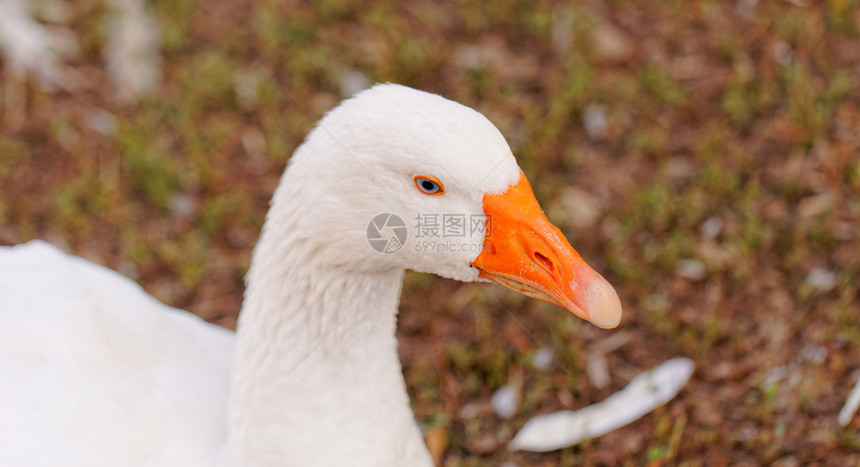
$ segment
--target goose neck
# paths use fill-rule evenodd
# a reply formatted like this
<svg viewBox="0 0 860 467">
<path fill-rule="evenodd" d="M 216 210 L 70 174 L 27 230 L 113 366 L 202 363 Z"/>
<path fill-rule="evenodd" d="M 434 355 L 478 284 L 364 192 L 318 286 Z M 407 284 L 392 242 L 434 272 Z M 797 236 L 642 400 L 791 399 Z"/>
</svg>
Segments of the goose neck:
<svg viewBox="0 0 860 467">
<path fill-rule="evenodd" d="M 320 267 L 310 258 L 295 254 L 297 245 L 282 251 L 267 249 L 265 232 L 249 273 L 246 299 L 237 329 L 237 350 L 232 378 L 228 448 L 226 457 L 238 465 L 432 465 L 410 408 L 397 350 L 396 317 L 403 271 L 359 272 Z"/>
</svg>

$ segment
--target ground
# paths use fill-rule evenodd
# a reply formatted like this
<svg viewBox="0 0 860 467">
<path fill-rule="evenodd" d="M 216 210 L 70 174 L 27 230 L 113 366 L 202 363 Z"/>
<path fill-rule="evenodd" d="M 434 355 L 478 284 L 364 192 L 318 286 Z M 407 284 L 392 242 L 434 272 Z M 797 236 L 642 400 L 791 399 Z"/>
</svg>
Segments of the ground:
<svg viewBox="0 0 860 467">
<path fill-rule="evenodd" d="M 163 75 L 154 92 L 134 103 L 120 99 L 105 70 L 106 21 L 112 13 L 101 1 L 85 0 L 66 3 L 65 27 L 78 41 L 78 51 L 65 64 L 76 75 L 75 89 L 46 92 L 32 77 L 18 78 L 3 61 L 0 139 L 0 245 L 40 238 L 132 277 L 160 300 L 232 328 L 241 302 L 244 275 L 273 189 L 292 151 L 324 111 L 367 82 L 397 82 L 444 95 L 484 112 L 508 139 L 549 218 L 562 228 L 575 248 L 618 289 L 625 313 L 618 330 L 602 331 L 557 308 L 490 285 L 465 284 L 409 273 L 404 289 L 398 338 L 413 407 L 443 465 L 786 465 L 859 465 L 860 416 L 841 429 L 835 417 L 860 373 L 860 6 L 856 0 L 623 1 L 568 2 L 500 0 L 485 2 L 344 2 L 155 0 L 147 4 L 160 28 Z M 687 356 L 697 364 L 691 381 L 672 402 L 627 427 L 584 444 L 548 454 L 509 453 L 505 444 L 531 415 L 596 403 L 623 387 L 635 374 L 676 356 Z M 500 419 L 488 404 L 495 390 L 508 383 L 519 389 L 518 412 L 510 419 Z M 608 382 L 597 371 L 603 361 L 609 370 Z M 534 363 L 549 352 L 549 364 Z"/>
</svg>

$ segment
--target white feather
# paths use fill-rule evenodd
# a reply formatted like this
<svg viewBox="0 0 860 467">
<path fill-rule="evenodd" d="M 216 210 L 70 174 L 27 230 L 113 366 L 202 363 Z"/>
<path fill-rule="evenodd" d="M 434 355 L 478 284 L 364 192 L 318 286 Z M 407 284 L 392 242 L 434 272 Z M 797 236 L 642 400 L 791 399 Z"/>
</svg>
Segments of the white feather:
<svg viewBox="0 0 860 467">
<path fill-rule="evenodd" d="M 159 29 L 155 20 L 145 8 L 142 0 L 108 0 L 114 11 L 108 25 L 109 38 L 104 51 L 107 61 L 108 73 L 116 86 L 119 100 L 129 102 L 153 90 L 160 78 L 161 71 L 161 58 L 158 50 L 159 44 Z"/>
<path fill-rule="evenodd" d="M 631 423 L 661 405 L 671 400 L 688 381 L 693 371 L 693 362 L 685 358 L 674 358 L 650 370 L 635 377 L 624 389 L 601 402 L 576 411 L 561 411 L 550 414 L 538 416 L 528 421 L 509 444 L 509 449 L 542 452 L 560 449 L 603 434 Z"/>
<path fill-rule="evenodd" d="M 860 405 L 860 378 L 858 380 L 840 412 L 838 416 L 838 419 L 840 426 L 847 426 Z"/>
<path fill-rule="evenodd" d="M 37 77 L 43 89 L 54 92 L 57 88 L 73 89 L 80 78 L 67 68 L 64 61 L 77 52 L 77 39 L 70 29 L 59 25 L 47 26 L 35 20 L 29 11 L 31 1 L 23 0 L 0 0 L 0 49 L 13 75 L 21 80 L 28 72 Z M 107 0 L 110 12 L 106 28 L 108 36 L 104 52 L 109 76 L 116 86 L 118 98 L 124 102 L 130 102 L 153 90 L 161 76 L 161 58 L 159 52 L 159 28 L 154 18 L 146 9 L 143 0 Z M 64 14 L 57 19 L 65 20 Z"/>
<path fill-rule="evenodd" d="M 37 22 L 30 16 L 27 3 L 23 0 L 0 0 L 0 47 L 7 63 L 15 77 L 21 80 L 28 71 L 37 76 L 43 88 L 50 90 L 72 87 L 72 83 L 61 65 L 63 59 L 74 52 L 77 46 L 75 38 L 69 31 L 58 28 L 51 29 Z"/>
</svg>

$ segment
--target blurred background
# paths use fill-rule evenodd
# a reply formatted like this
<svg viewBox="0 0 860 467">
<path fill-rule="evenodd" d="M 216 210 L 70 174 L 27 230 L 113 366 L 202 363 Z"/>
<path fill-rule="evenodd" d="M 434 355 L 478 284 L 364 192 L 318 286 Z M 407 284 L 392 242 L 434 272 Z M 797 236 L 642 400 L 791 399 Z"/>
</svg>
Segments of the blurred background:
<svg viewBox="0 0 860 467">
<path fill-rule="evenodd" d="M 396 82 L 441 94 L 482 111 L 508 139 L 549 218 L 562 228 L 575 248 L 617 288 L 626 309 L 619 329 L 599 330 L 554 307 L 490 285 L 462 284 L 426 275 L 408 274 L 404 289 L 399 330 L 401 356 L 415 413 L 429 433 L 431 449 L 444 465 L 761 465 L 859 465 L 860 417 L 840 428 L 835 417 L 860 374 L 860 4 L 855 0 L 492 1 L 439 3 L 427 0 L 388 1 L 156 0 L 0 0 L 0 244 L 9 245 L 40 238 L 132 277 L 159 300 L 232 328 L 241 305 L 244 275 L 272 193 L 291 154 L 317 119 L 344 98 L 374 82 Z M 595 403 L 624 387 L 634 375 L 678 355 L 696 361 L 694 377 L 675 400 L 627 427 L 582 445 L 546 454 L 508 453 L 505 443 L 533 415 Z M 500 389 L 516 401 L 513 411 L 499 415 L 490 400 Z"/>
</svg>

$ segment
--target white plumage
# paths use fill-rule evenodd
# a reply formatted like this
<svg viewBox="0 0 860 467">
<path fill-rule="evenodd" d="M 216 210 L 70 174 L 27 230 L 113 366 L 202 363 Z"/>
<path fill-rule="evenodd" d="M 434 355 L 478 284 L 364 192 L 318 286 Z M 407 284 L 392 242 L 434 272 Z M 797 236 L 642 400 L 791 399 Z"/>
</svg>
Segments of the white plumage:
<svg viewBox="0 0 860 467">
<path fill-rule="evenodd" d="M 0 465 L 172 465 L 178 459 L 183 459 L 182 465 L 212 465 L 211 457 L 225 435 L 225 403 L 228 389 L 230 360 L 235 340 L 231 332 L 205 322 L 191 314 L 165 306 L 144 292 L 137 284 L 117 273 L 64 253 L 43 242 L 37 241 L 11 248 L 0 248 L 0 385 Z"/>
</svg>

